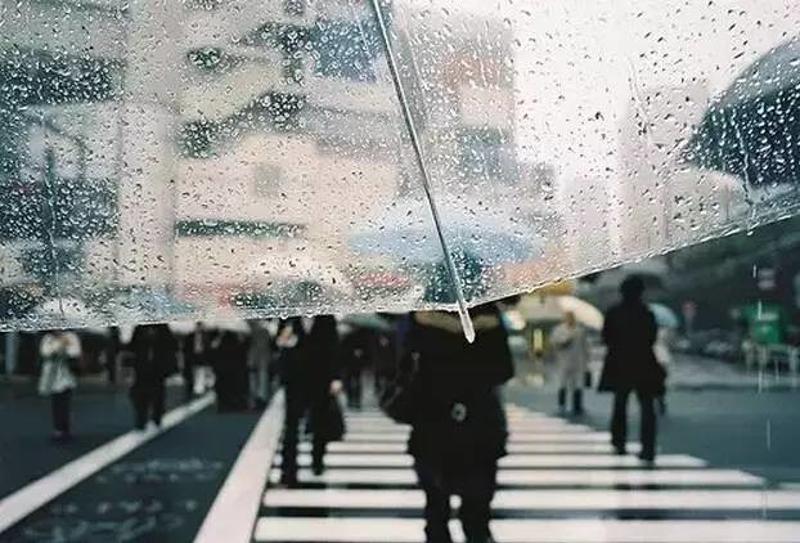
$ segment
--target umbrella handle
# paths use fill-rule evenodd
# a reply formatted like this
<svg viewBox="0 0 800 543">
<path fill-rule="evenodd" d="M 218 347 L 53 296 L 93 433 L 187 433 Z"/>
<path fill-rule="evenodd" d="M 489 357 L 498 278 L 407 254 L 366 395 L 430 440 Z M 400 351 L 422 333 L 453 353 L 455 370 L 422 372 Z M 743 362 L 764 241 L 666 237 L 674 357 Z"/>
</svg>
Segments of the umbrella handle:
<svg viewBox="0 0 800 543">
<path fill-rule="evenodd" d="M 370 0 L 380 31 L 383 44 L 386 52 L 388 64 L 408 132 L 414 149 L 417 162 L 422 174 L 422 185 L 432 216 L 435 228 L 444 256 L 447 269 L 458 304 L 458 310 L 463 331 L 468 342 L 473 343 L 476 335 L 461 286 L 461 282 L 441 227 L 441 220 L 431 189 L 430 176 L 416 127 L 411 112 L 410 106 L 400 76 L 395 55 L 389 39 L 386 23 L 377 0 Z"/>
</svg>

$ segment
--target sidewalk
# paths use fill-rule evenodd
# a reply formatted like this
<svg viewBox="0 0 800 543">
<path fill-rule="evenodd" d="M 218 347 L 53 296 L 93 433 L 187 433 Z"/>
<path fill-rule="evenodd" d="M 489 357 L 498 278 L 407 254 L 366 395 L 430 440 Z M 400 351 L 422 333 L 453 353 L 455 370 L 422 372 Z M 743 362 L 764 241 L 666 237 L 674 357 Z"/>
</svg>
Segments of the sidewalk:
<svg viewBox="0 0 800 543">
<path fill-rule="evenodd" d="M 0 492 L 1 498 L 59 467 L 85 454 L 98 446 L 131 429 L 133 424 L 133 412 L 127 388 L 82 379 L 73 397 L 72 414 L 74 438 L 66 443 L 54 443 L 50 440 L 51 426 L 49 399 L 38 396 L 35 391 L 35 381 L 16 379 L 0 382 Z M 175 387 L 167 387 L 166 407 L 168 411 L 180 403 L 182 390 Z"/>
</svg>

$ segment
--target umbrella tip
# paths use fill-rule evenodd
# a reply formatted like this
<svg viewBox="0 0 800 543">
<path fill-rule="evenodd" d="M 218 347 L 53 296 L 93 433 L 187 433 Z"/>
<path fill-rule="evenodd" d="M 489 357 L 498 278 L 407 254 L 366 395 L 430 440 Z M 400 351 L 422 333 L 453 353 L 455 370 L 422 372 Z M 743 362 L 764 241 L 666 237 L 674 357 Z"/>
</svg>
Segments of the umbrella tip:
<svg viewBox="0 0 800 543">
<path fill-rule="evenodd" d="M 459 313 L 463 332 L 468 343 L 472 344 L 475 340 L 476 335 L 473 323 L 469 314 L 469 311 L 464 307 L 459 308 Z"/>
</svg>

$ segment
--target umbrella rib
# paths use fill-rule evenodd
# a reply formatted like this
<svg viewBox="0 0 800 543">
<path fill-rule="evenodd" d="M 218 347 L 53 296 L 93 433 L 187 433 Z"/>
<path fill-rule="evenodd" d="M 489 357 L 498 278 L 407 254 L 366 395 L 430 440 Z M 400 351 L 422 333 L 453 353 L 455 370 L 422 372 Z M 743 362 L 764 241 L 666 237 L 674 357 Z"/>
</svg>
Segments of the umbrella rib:
<svg viewBox="0 0 800 543">
<path fill-rule="evenodd" d="M 426 199 L 429 205 L 438 239 L 443 252 L 447 269 L 458 304 L 458 309 L 463 329 L 468 342 L 474 341 L 475 334 L 474 327 L 469 314 L 460 279 L 442 229 L 441 220 L 431 187 L 431 180 L 426 160 L 422 148 L 417 129 L 411 113 L 410 105 L 401 79 L 395 54 L 389 39 L 387 27 L 378 0 L 370 0 L 376 18 L 387 59 L 388 65 L 401 108 L 402 113 L 422 176 L 421 180 Z"/>
</svg>

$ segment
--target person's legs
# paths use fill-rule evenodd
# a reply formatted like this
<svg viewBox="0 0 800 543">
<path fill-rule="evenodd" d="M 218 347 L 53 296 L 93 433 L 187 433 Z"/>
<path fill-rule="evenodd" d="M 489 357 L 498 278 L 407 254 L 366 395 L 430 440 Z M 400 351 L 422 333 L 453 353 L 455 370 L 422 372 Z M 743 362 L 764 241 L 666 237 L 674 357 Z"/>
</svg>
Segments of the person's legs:
<svg viewBox="0 0 800 543">
<path fill-rule="evenodd" d="M 628 390 L 620 390 L 615 393 L 611 426 L 612 440 L 612 444 L 618 454 L 625 454 L 627 439 L 627 407 L 629 392 Z"/>
<path fill-rule="evenodd" d="M 491 533 L 489 525 L 491 517 L 491 503 L 495 493 L 497 468 L 496 463 L 492 463 L 476 468 L 468 474 L 461 494 L 462 502 L 460 512 L 460 518 L 466 538 L 466 543 L 488 543 L 492 541 Z"/>
<path fill-rule="evenodd" d="M 637 397 L 640 405 L 641 423 L 640 437 L 641 441 L 641 447 L 640 458 L 647 461 L 651 461 L 655 459 L 656 441 L 656 418 L 653 395 L 641 391 L 637 391 Z"/>
<path fill-rule="evenodd" d="M 281 477 L 281 483 L 288 485 L 296 483 L 297 479 L 297 448 L 299 436 L 299 424 L 303 409 L 295 391 L 286 389 L 286 409 L 285 413 L 282 452 Z"/>
<path fill-rule="evenodd" d="M 51 407 L 54 431 L 58 437 L 62 437 L 68 435 L 70 430 L 69 425 L 69 415 L 70 391 L 66 390 L 59 393 L 56 393 L 51 396 Z"/>
<path fill-rule="evenodd" d="M 578 387 L 573 390 L 572 395 L 572 410 L 574 415 L 581 415 L 584 413 L 583 402 L 583 392 L 582 388 Z"/>
<path fill-rule="evenodd" d="M 184 382 L 184 400 L 187 402 L 193 398 L 195 386 L 195 378 L 196 372 L 194 363 L 187 355 L 184 359 L 184 365 L 182 371 Z"/>
<path fill-rule="evenodd" d="M 315 399 L 310 411 L 310 417 L 312 433 L 312 470 L 315 475 L 321 475 L 324 471 L 324 456 L 326 452 L 327 440 L 326 436 L 328 429 L 323 427 L 326 423 L 326 412 L 328 408 L 327 404 L 328 400 L 327 396 L 323 394 Z"/>
<path fill-rule="evenodd" d="M 354 402 L 353 407 L 360 409 L 362 405 L 363 388 L 362 385 L 362 372 L 361 368 L 357 368 L 359 369 L 354 370 L 353 377 L 353 388 Z"/>
<path fill-rule="evenodd" d="M 147 421 L 147 411 L 148 409 L 147 396 L 146 392 L 141 384 L 134 386 L 131 390 L 130 395 L 135 414 L 135 427 L 141 430 L 145 428 Z"/>
<path fill-rule="evenodd" d="M 158 382 L 154 383 L 151 398 L 151 414 L 152 420 L 158 427 L 161 423 L 165 408 L 165 385 L 163 380 L 159 380 Z"/>
<path fill-rule="evenodd" d="M 418 457 L 415 461 L 415 469 L 419 483 L 425 493 L 426 501 L 424 512 L 426 524 L 425 529 L 426 543 L 453 543 L 448 525 L 451 514 L 449 499 L 449 494 L 444 484 L 444 476 L 440 469 Z"/>
<path fill-rule="evenodd" d="M 567 392 L 566 387 L 562 386 L 558 389 L 558 403 L 559 411 L 566 411 L 566 406 Z"/>
</svg>

